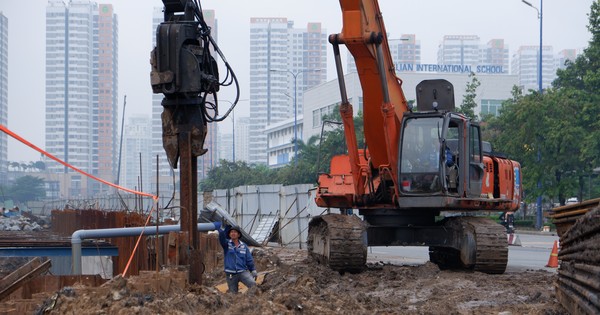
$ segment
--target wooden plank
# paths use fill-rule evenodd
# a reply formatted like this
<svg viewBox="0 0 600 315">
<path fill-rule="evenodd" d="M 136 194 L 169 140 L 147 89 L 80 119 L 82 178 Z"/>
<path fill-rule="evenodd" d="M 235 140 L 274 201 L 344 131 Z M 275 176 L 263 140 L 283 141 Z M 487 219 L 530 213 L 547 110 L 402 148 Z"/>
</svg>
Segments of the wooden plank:
<svg viewBox="0 0 600 315">
<path fill-rule="evenodd" d="M 0 301 L 4 300 L 8 296 L 19 288 L 25 283 L 31 279 L 47 271 L 51 266 L 51 260 L 48 260 L 40 264 L 39 263 L 39 258 L 35 258 L 24 266 L 18 269 L 10 275 L 5 278 L 7 278 L 16 273 L 17 275 L 17 279 L 13 281 L 8 285 L 0 290 Z M 31 269 L 32 265 L 38 265 Z M 32 261 L 36 261 L 34 260 L 38 259 L 37 263 Z M 26 269 L 26 272 L 22 271 Z"/>
<path fill-rule="evenodd" d="M 19 279 L 24 275 L 30 272 L 36 268 L 41 264 L 41 260 L 38 256 L 17 269 L 7 276 L 0 280 L 0 291 L 4 291 L 7 288 L 13 283 Z"/>
</svg>

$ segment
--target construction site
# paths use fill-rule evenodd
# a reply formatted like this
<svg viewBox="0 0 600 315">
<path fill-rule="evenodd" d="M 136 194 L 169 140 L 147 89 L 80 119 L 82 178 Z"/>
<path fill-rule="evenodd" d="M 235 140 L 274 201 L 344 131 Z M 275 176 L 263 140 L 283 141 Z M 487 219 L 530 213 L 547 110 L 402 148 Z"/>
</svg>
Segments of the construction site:
<svg viewBox="0 0 600 315">
<path fill-rule="evenodd" d="M 299 187 L 244 187 L 246 193 L 232 199 L 230 191 L 215 191 L 200 212 L 199 221 L 234 222 L 244 227 L 244 240 L 251 245 L 259 276 L 257 280 L 258 286 L 246 291 L 242 284 L 240 296 L 226 292 L 223 269 L 223 251 L 214 232 L 198 232 L 202 260 L 199 283 L 189 283 L 189 265 L 182 264 L 186 254 L 180 232 L 161 233 L 151 222 L 145 235 L 136 230 L 133 236 L 91 238 L 92 232 L 81 240 L 81 269 L 77 275 L 72 268 L 73 237 L 75 230 L 104 231 L 108 227 L 121 226 L 127 228 L 143 226 L 146 218 L 137 213 L 114 211 L 59 209 L 51 211 L 50 216 L 43 219 L 27 213 L 20 216 L 2 219 L 4 230 L 0 234 L 1 271 L 0 290 L 0 314 L 211 314 L 216 312 L 262 314 L 301 313 L 373 313 L 434 314 L 445 313 L 468 314 L 596 314 L 598 309 L 597 296 L 599 199 L 554 209 L 553 215 L 560 237 L 557 272 L 542 267 L 494 275 L 480 272 L 441 269 L 433 263 L 403 263 L 401 259 L 369 255 L 365 269 L 360 273 L 339 272 L 317 263 L 306 251 L 306 226 L 311 214 L 309 193 L 295 194 Z"/>
<path fill-rule="evenodd" d="M 443 79 L 425 79 L 416 85 L 416 100 L 407 101 L 400 78 L 396 74 L 378 0 L 340 0 L 343 22 L 340 32 L 327 37 L 333 49 L 341 100 L 334 106 L 339 112 L 340 152 L 327 156 L 328 167 L 314 171 L 316 184 L 224 185 L 204 192 L 198 180 L 198 162 L 206 152 L 208 124 L 225 120 L 241 98 L 238 80 L 213 38 L 198 0 L 163 0 L 163 22 L 156 28 L 156 45 L 150 55 L 152 93 L 162 94 L 162 142 L 176 188 L 165 206 L 157 195 L 125 187 L 82 170 L 32 144 L 0 124 L 0 130 L 64 167 L 64 172 L 77 173 L 120 198 L 83 200 L 78 204 L 67 202 L 48 203 L 36 210 L 21 211 L 17 207 L 3 212 L 0 221 L 0 314 L 341 314 L 600 314 L 600 199 L 591 199 L 545 210 L 545 226 L 527 230 L 514 227 L 514 214 L 525 207 L 522 163 L 494 150 L 483 138 L 485 123 L 456 107 L 453 83 Z M 355 126 L 354 110 L 347 93 L 339 47 L 347 48 L 355 63 L 362 90 L 360 109 L 363 126 Z M 217 91 L 232 84 L 238 91 L 229 108 L 219 113 Z M 294 156 L 285 161 L 298 170 L 297 137 L 294 123 Z M 412 258 L 406 248 L 420 249 L 419 259 Z M 128 207 L 126 198 L 135 198 L 135 207 Z M 539 224 L 543 213 L 539 200 Z M 320 164 L 321 146 L 315 163 Z M 268 74 L 276 69 L 260 69 Z"/>
</svg>

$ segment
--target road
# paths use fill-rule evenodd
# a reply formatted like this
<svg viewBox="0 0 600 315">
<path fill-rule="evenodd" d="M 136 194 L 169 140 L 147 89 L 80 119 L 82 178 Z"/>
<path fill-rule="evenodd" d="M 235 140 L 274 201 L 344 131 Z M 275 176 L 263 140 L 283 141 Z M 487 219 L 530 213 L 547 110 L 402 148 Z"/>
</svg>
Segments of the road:
<svg viewBox="0 0 600 315">
<path fill-rule="evenodd" d="M 528 270 L 544 270 L 556 272 L 556 268 L 550 268 L 544 267 L 548 262 L 554 242 L 559 237 L 552 233 L 532 233 L 517 233 L 522 246 L 509 246 L 509 258 L 506 272 L 518 272 Z M 406 247 L 400 246 L 386 247 L 375 246 L 369 247 L 368 254 L 368 262 L 379 262 L 406 265 L 414 265 L 423 264 L 429 260 L 428 247 L 423 246 L 417 247 Z"/>
</svg>

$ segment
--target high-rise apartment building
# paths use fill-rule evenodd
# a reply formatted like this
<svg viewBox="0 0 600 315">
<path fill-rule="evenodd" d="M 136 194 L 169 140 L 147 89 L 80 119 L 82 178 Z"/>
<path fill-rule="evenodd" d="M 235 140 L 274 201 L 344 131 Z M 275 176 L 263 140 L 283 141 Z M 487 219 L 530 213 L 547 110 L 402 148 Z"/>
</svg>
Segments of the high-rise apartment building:
<svg viewBox="0 0 600 315">
<path fill-rule="evenodd" d="M 388 38 L 388 43 L 391 56 L 397 72 L 410 71 L 414 71 L 416 65 L 422 64 L 421 57 L 421 44 L 420 40 L 417 40 L 415 34 L 403 34 L 398 38 Z M 347 57 L 347 66 L 345 72 L 347 74 L 357 72 L 356 64 L 352 55 L 348 50 Z"/>
<path fill-rule="evenodd" d="M 151 120 L 147 115 L 137 114 L 129 117 L 124 132 L 121 172 L 119 184 L 131 189 L 136 188 L 147 192 L 151 191 L 150 183 L 155 175 L 155 171 L 151 166 L 156 164 L 152 155 L 152 147 Z"/>
<path fill-rule="evenodd" d="M 0 124 L 6 126 L 8 121 L 8 19 L 0 11 Z M 5 185 L 7 177 L 6 175 L 8 168 L 7 164 L 8 154 L 8 144 L 7 135 L 4 133 L 0 133 L 0 184 Z"/>
<path fill-rule="evenodd" d="M 232 161 L 233 159 L 233 134 L 230 132 L 224 131 L 226 132 L 219 132 L 218 139 L 219 139 L 218 156 L 218 161 L 223 160 Z M 222 129 L 221 127 L 220 130 Z"/>
<path fill-rule="evenodd" d="M 66 4 L 61 0 L 49 0 L 46 11 L 46 150 L 66 162 L 78 168 L 110 182 L 116 181 L 117 110 L 118 106 L 118 65 L 117 61 L 118 41 L 118 29 L 117 18 L 110 4 L 97 4 L 88 0 L 73 0 Z M 97 194 L 108 191 L 108 187 L 95 182 L 87 185 L 82 177 L 72 175 L 69 196 Z M 48 162 L 47 169 L 52 172 L 73 172 L 67 168 L 54 162 Z"/>
<path fill-rule="evenodd" d="M 232 160 L 238 161 L 242 161 L 249 162 L 249 143 L 250 117 L 241 117 L 236 119 L 235 126 L 234 142 L 235 146 L 235 155 Z"/>
<path fill-rule="evenodd" d="M 203 155 L 198 157 L 198 165 L 197 167 L 199 180 L 206 178 L 210 169 L 217 166 L 219 161 L 218 154 L 219 147 L 218 134 L 218 123 L 214 122 L 212 123 L 208 123 L 208 129 L 204 144 L 204 146 L 208 151 Z M 206 23 L 211 29 L 211 34 L 214 40 L 218 43 L 218 25 L 214 10 L 203 10 L 203 16 Z M 224 108 L 230 104 L 223 102 L 218 107 Z M 214 99 L 209 94 L 207 101 L 214 103 Z M 214 57 L 217 58 L 216 52 L 211 48 L 211 52 Z M 223 110 L 219 111 L 223 113 Z"/>
<path fill-rule="evenodd" d="M 327 75 L 327 59 L 326 55 L 327 37 L 326 30 L 321 28 L 321 23 L 308 23 L 307 29 L 295 29 L 293 22 L 283 18 L 250 18 L 250 96 L 249 163 L 266 164 L 267 160 L 267 139 L 264 129 L 269 125 L 289 118 L 302 112 L 303 91 L 308 88 L 325 82 Z"/>
<path fill-rule="evenodd" d="M 421 46 L 420 41 L 416 39 L 416 34 L 402 34 L 400 38 L 394 39 L 388 39 L 390 50 L 394 64 L 421 64 Z"/>
<path fill-rule="evenodd" d="M 158 161 L 159 165 L 158 169 L 160 177 L 165 177 L 168 183 L 171 175 L 170 167 L 163 147 L 162 136 L 162 123 L 161 114 L 163 110 L 161 103 L 163 98 L 163 94 L 156 94 L 152 93 L 152 128 L 151 132 L 152 136 L 152 153 L 155 158 L 152 161 L 156 161 L 156 156 L 158 156 Z M 158 25 L 164 21 L 163 7 L 154 7 L 151 33 L 152 43 L 152 47 L 156 46 L 156 33 Z M 156 162 L 153 163 L 153 169 L 156 169 Z M 152 188 L 154 192 L 157 188 L 153 185 Z"/>
<path fill-rule="evenodd" d="M 539 90 L 539 85 L 538 81 L 539 73 L 539 58 L 540 46 L 521 46 L 513 55 L 511 63 L 511 74 L 515 74 L 519 76 L 519 85 L 526 94 L 530 90 Z M 550 86 L 552 82 L 556 77 L 556 68 L 552 46 L 542 46 L 542 88 L 544 89 Z"/>
<path fill-rule="evenodd" d="M 563 49 L 557 53 L 555 60 L 556 62 L 555 67 L 558 69 L 565 69 L 566 67 L 565 63 L 568 61 L 574 62 L 577 56 L 577 50 L 575 49 Z"/>
<path fill-rule="evenodd" d="M 112 5 L 106 4 L 99 4 L 98 9 L 97 36 L 97 48 L 98 54 L 97 63 L 98 89 L 97 94 L 98 106 L 97 113 L 92 114 L 93 119 L 97 116 L 98 123 L 98 127 L 93 130 L 97 135 L 98 143 L 97 147 L 98 165 L 98 176 L 103 179 L 114 182 L 116 178 L 118 147 L 118 107 L 119 103 L 118 96 L 118 21 L 113 11 Z M 100 192 L 106 192 L 108 188 L 107 186 L 100 186 Z"/>
<path fill-rule="evenodd" d="M 480 40 L 479 36 L 473 35 L 444 35 L 442 42 L 438 45 L 437 62 L 441 65 L 450 65 L 473 66 L 477 65 L 480 60 Z"/>
<path fill-rule="evenodd" d="M 480 64 L 488 66 L 500 66 L 501 71 L 495 72 L 493 73 L 498 74 L 509 74 L 509 49 L 508 45 L 505 45 L 504 39 L 491 39 L 486 45 L 482 47 L 481 51 L 481 55 Z"/>
</svg>

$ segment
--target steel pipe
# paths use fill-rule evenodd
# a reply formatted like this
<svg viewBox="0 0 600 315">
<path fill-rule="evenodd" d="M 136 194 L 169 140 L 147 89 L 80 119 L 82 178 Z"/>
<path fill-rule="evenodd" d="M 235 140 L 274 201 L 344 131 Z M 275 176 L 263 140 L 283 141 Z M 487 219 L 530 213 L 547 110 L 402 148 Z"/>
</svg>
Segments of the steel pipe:
<svg viewBox="0 0 600 315">
<path fill-rule="evenodd" d="M 72 250 L 72 267 L 73 275 L 81 275 L 82 264 L 81 260 L 82 254 L 81 244 L 83 239 L 93 239 L 145 235 L 166 234 L 172 232 L 180 232 L 180 225 L 166 225 L 158 227 L 158 231 L 149 227 L 112 228 L 107 229 L 78 230 L 73 233 L 71 238 Z M 215 222 L 211 223 L 197 223 L 197 231 L 204 232 L 215 230 L 220 228 L 221 224 L 220 222 Z"/>
</svg>

